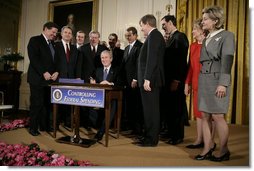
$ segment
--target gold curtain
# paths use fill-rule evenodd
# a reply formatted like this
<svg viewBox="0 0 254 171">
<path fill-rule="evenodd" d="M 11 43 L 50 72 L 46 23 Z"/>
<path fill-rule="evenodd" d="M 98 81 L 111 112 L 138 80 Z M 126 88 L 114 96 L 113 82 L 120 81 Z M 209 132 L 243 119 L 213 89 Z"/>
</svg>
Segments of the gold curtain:
<svg viewBox="0 0 254 171">
<path fill-rule="evenodd" d="M 249 58 L 249 2 L 245 0 L 183 0 L 177 0 L 176 14 L 177 22 L 178 29 L 186 34 L 190 42 L 193 42 L 192 33 L 192 29 L 193 21 L 197 19 L 202 17 L 202 9 L 208 6 L 215 5 L 220 6 L 224 9 L 225 17 L 225 29 L 234 33 L 236 42 L 236 48 L 234 61 L 232 69 L 232 85 L 230 102 L 228 114 L 226 115 L 226 119 L 228 123 L 244 124 L 249 124 L 249 70 L 250 72 Z M 187 97 L 187 102 L 189 110 L 189 115 L 191 119 L 194 119 L 193 112 L 193 108 L 191 104 L 191 98 Z"/>
</svg>

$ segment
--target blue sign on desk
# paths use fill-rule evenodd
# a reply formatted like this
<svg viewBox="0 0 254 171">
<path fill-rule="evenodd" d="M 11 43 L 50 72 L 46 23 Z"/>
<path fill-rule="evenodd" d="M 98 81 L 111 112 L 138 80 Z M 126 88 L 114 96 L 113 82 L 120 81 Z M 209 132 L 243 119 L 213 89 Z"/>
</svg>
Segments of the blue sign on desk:
<svg viewBox="0 0 254 171">
<path fill-rule="evenodd" d="M 70 105 L 84 106 L 93 107 L 104 108 L 104 98 L 105 90 L 103 89 L 90 88 L 86 87 L 66 86 L 51 86 L 51 103 L 63 104 Z"/>
</svg>

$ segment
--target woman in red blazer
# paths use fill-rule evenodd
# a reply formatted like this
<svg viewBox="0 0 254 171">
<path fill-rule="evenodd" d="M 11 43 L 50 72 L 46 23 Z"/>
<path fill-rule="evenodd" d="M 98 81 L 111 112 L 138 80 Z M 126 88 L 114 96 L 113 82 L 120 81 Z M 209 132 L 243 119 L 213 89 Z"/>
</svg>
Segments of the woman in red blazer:
<svg viewBox="0 0 254 171">
<path fill-rule="evenodd" d="M 186 146 L 188 148 L 192 148 L 192 149 L 196 148 L 200 148 L 204 146 L 202 132 L 201 112 L 198 109 L 198 78 L 202 64 L 201 66 L 200 61 L 200 55 L 202 44 L 203 39 L 204 39 L 206 34 L 205 33 L 202 29 L 202 19 L 198 19 L 194 21 L 192 35 L 193 33 L 193 37 L 196 41 L 191 44 L 190 47 L 189 62 L 189 66 L 187 75 L 185 83 L 185 87 L 184 91 L 186 95 L 190 94 L 192 88 L 193 98 L 193 103 L 194 115 L 196 119 L 197 123 L 197 138 L 194 143 Z"/>
</svg>

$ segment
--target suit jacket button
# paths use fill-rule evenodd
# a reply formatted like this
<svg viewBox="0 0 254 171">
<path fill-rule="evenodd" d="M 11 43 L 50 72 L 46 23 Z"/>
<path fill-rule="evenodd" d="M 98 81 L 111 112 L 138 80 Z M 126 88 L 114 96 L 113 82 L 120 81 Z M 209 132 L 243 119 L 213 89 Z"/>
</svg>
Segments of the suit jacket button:
<svg viewBox="0 0 254 171">
<path fill-rule="evenodd" d="M 206 70 L 206 73 L 208 73 L 208 70 Z"/>
</svg>

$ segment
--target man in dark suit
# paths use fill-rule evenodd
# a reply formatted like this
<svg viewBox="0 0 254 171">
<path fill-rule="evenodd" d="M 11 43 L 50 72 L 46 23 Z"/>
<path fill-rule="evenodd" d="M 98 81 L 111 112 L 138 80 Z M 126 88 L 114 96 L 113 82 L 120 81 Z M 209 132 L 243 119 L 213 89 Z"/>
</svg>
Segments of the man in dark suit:
<svg viewBox="0 0 254 171">
<path fill-rule="evenodd" d="M 95 76 L 95 72 L 96 68 L 102 67 L 101 59 L 100 58 L 101 52 L 108 49 L 108 48 L 104 46 L 99 44 L 100 40 L 100 33 L 97 31 L 91 31 L 89 34 L 89 40 L 90 42 L 80 47 L 79 52 L 77 66 L 76 71 L 77 75 L 77 78 L 83 79 L 85 83 L 89 83 L 90 82 L 90 78 Z M 83 107 L 81 109 L 82 114 L 81 115 L 81 120 L 85 122 L 83 124 L 86 129 L 90 130 L 90 127 L 96 125 L 97 116 L 93 113 L 91 114 L 92 111 L 89 109 L 91 108 Z"/>
<path fill-rule="evenodd" d="M 120 67 L 120 66 L 122 62 L 124 52 L 121 48 L 120 50 L 120 47 L 116 47 L 116 43 L 118 42 L 118 38 L 117 34 L 113 33 L 111 33 L 108 38 L 108 42 L 110 50 L 112 53 L 113 57 L 112 66 L 115 66 Z"/>
<path fill-rule="evenodd" d="M 59 70 L 59 78 L 76 78 L 76 72 L 75 74 L 76 68 L 78 53 L 78 51 L 75 45 L 72 45 L 71 43 L 73 36 L 72 29 L 68 26 L 63 26 L 61 30 L 61 37 L 62 37 L 61 41 L 55 43 L 55 57 L 56 55 L 58 60 L 57 63 Z M 59 108 L 59 112 L 60 114 L 59 119 L 63 121 L 64 121 L 64 125 L 70 127 L 70 123 L 71 106 L 67 105 L 60 105 Z"/>
<path fill-rule="evenodd" d="M 86 37 L 86 35 L 84 31 L 80 30 L 78 32 L 77 30 L 76 37 L 76 46 L 78 50 L 82 45 L 83 47 Z"/>
<path fill-rule="evenodd" d="M 89 39 L 90 43 L 88 43 L 80 47 L 80 52 L 78 57 L 77 70 L 77 78 L 81 78 L 82 79 L 87 83 L 91 82 L 90 81 L 90 77 L 93 77 L 95 72 L 96 68 L 101 67 L 102 67 L 102 65 L 100 57 L 101 52 L 108 49 L 108 48 L 104 46 L 99 44 L 100 40 L 100 33 L 97 31 L 91 31 L 89 34 Z"/>
<path fill-rule="evenodd" d="M 41 35 L 35 36 L 30 39 L 27 47 L 28 51 L 28 54 L 30 62 L 28 70 L 28 75 L 27 80 L 29 84 L 30 88 L 30 126 L 29 133 L 34 136 L 37 136 L 41 133 L 37 130 L 40 128 L 40 131 L 51 131 L 49 118 L 50 114 L 50 88 L 48 85 L 53 82 L 58 78 L 58 70 L 56 64 L 55 53 L 54 48 L 52 44 L 58 30 L 58 26 L 52 22 L 46 22 L 43 27 L 43 31 Z"/>
<path fill-rule="evenodd" d="M 119 67 L 113 67 L 113 65 L 111 65 L 113 59 L 110 51 L 106 50 L 104 50 L 101 54 L 101 61 L 103 65 L 103 67 L 96 68 L 95 77 L 90 79 L 90 83 L 93 84 L 97 83 L 101 84 L 110 85 L 119 85 Z M 103 119 L 102 123 L 100 123 L 99 129 L 97 132 L 97 133 L 94 138 L 95 139 L 99 142 L 102 138 L 105 132 L 105 119 Z M 114 100 L 111 101 L 111 106 L 110 123 L 111 123 L 114 117 L 117 110 L 117 102 Z M 104 116 L 104 110 L 99 110 L 99 115 Z"/>
<path fill-rule="evenodd" d="M 58 60 L 57 63 L 58 66 L 60 70 L 59 71 L 59 78 L 76 78 L 76 68 L 78 55 L 78 51 L 76 47 L 76 46 L 71 44 L 72 37 L 73 37 L 71 28 L 68 26 L 64 26 L 61 30 L 61 36 L 62 38 L 60 42 L 55 43 L 55 55 L 56 55 Z"/>
<path fill-rule="evenodd" d="M 165 42 L 163 36 L 156 28 L 156 18 L 152 15 L 149 14 L 142 17 L 139 23 L 141 27 L 141 31 L 144 32 L 146 39 L 141 49 L 138 61 L 138 83 L 140 88 L 143 107 L 144 113 L 144 138 L 134 144 L 139 146 L 148 147 L 157 146 L 159 140 L 160 122 L 160 90 L 164 83 L 165 82 L 164 77 L 164 72 L 163 63 L 165 48 Z"/>
<path fill-rule="evenodd" d="M 162 102 L 161 107 L 162 115 L 165 116 L 168 129 L 168 143 L 174 145 L 178 144 L 183 142 L 184 134 L 184 114 L 186 114 L 186 104 L 185 100 L 184 87 L 187 70 L 187 58 L 189 43 L 187 37 L 184 33 L 178 31 L 176 27 L 176 18 L 172 15 L 168 15 L 163 17 L 161 21 L 162 23 L 162 27 L 165 31 L 165 32 L 169 34 L 169 37 L 166 43 L 166 49 L 164 61 L 165 69 L 165 83 L 166 81 L 165 87 L 163 87 L 161 100 Z"/>
<path fill-rule="evenodd" d="M 137 37 L 138 37 L 137 30 L 135 27 L 129 27 L 126 31 L 125 36 L 129 44 L 125 49 L 124 52 L 124 56 L 121 67 L 121 70 L 123 78 L 123 82 L 125 87 L 124 96 L 125 103 L 123 104 L 126 104 L 125 109 L 125 115 L 123 118 L 126 123 L 126 127 L 131 129 L 132 131 L 131 135 L 132 134 L 136 135 L 140 135 L 142 134 L 143 124 L 143 113 L 140 92 L 137 81 L 137 66 L 139 53 L 143 43 L 138 40 Z"/>
</svg>

